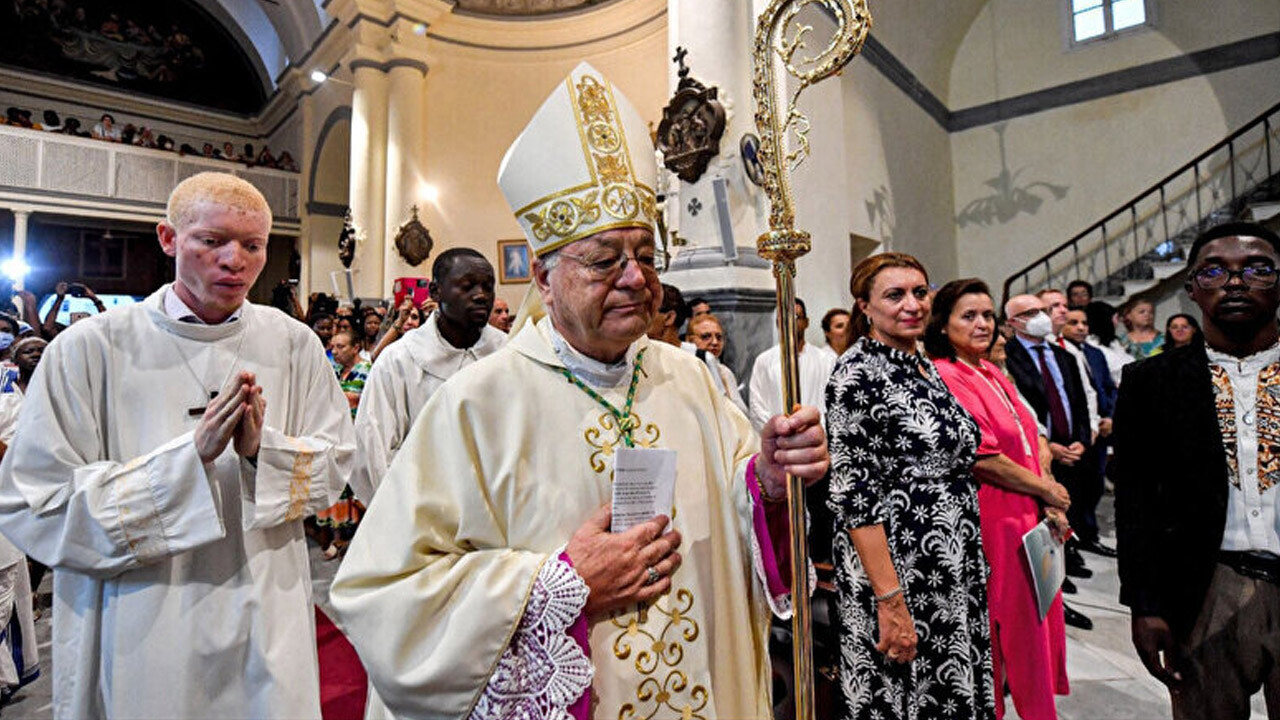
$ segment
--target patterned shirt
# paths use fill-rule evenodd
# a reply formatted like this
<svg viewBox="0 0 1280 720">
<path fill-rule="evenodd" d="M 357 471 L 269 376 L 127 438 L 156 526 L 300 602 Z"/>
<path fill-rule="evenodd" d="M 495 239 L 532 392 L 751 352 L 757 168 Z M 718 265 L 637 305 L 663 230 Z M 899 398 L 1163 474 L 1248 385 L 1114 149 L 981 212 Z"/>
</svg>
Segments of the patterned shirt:
<svg viewBox="0 0 1280 720">
<path fill-rule="evenodd" d="M 356 416 L 359 400 L 371 368 L 370 364 L 362 361 L 356 363 L 344 376 L 344 368 L 339 364 L 331 360 L 340 386 L 349 403 L 352 420 Z"/>
<path fill-rule="evenodd" d="M 1280 452 L 1280 344 L 1246 358 L 1237 358 L 1207 347 L 1218 418 L 1229 468 L 1228 512 L 1221 549 L 1231 551 L 1265 551 L 1280 555 Z"/>
</svg>

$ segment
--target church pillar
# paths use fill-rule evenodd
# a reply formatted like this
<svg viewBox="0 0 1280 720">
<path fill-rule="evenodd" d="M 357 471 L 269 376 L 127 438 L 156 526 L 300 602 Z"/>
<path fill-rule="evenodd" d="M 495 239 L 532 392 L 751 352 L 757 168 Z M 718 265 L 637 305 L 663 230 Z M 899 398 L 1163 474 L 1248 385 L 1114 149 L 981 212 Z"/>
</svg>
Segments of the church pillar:
<svg viewBox="0 0 1280 720">
<path fill-rule="evenodd" d="M 422 267 L 411 268 L 401 259 L 393 244 L 397 229 L 411 217 L 411 207 L 417 203 L 421 216 L 425 211 L 425 125 L 427 57 L 427 29 L 454 11 L 454 3 L 448 0 L 327 0 L 326 9 L 346 30 L 351 48 L 346 64 L 354 76 L 350 158 L 350 201 L 354 226 L 365 240 L 359 242 L 353 266 L 356 295 L 364 297 L 388 297 L 395 277 L 427 275 Z"/>
<path fill-rule="evenodd" d="M 352 111 L 350 169 L 350 193 L 353 222 L 365 235 L 358 247 L 352 267 L 357 295 L 379 297 L 389 294 L 389 281 L 383 276 L 383 259 L 388 241 L 385 222 L 386 176 L 387 103 L 388 87 L 387 76 L 379 66 L 367 60 L 357 59 L 350 63 L 354 78 Z"/>
<path fill-rule="evenodd" d="M 14 227 L 12 259 L 17 264 L 25 264 L 25 255 L 28 231 L 28 224 L 31 212 L 27 210 L 14 210 Z M 25 277 L 17 277 L 13 283 L 13 287 L 16 291 L 25 289 Z"/>
<path fill-rule="evenodd" d="M 755 356 L 776 342 L 774 287 L 770 264 L 755 254 L 756 238 L 767 229 L 768 206 L 766 194 L 747 178 L 741 161 L 740 142 L 746 133 L 756 133 L 751 79 L 754 23 L 752 3 L 741 0 L 671 0 L 668 13 L 669 52 L 674 57 L 679 47 L 686 50 L 685 62 L 692 78 L 718 90 L 718 98 L 725 110 L 726 124 L 718 152 L 696 182 L 683 182 L 670 173 L 667 185 L 667 220 L 685 244 L 677 248 L 663 281 L 679 287 L 686 298 L 705 298 L 726 327 L 725 361 L 743 382 L 748 381 Z M 670 67 L 671 93 L 677 90 L 677 71 L 674 62 Z"/>
<path fill-rule="evenodd" d="M 427 66 L 425 62 L 401 54 L 393 63 L 388 73 L 390 91 L 387 118 L 385 227 L 387 239 L 383 257 L 385 282 L 388 286 L 397 276 L 427 277 L 430 259 L 416 267 L 409 266 L 400 255 L 394 244 L 395 235 L 400 226 L 410 219 L 413 206 L 417 205 L 421 222 L 427 224 L 426 105 L 426 82 Z"/>
</svg>

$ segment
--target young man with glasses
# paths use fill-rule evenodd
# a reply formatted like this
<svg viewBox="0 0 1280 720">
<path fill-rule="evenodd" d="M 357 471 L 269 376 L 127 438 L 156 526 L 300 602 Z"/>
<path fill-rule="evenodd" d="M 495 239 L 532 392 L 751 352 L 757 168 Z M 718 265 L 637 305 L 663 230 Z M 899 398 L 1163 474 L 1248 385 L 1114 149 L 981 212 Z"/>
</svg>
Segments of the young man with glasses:
<svg viewBox="0 0 1280 720">
<path fill-rule="evenodd" d="M 1280 236 L 1256 223 L 1231 223 L 1212 228 L 1196 239 L 1189 252 L 1187 292 L 1203 313 L 1204 342 L 1172 349 L 1126 368 L 1115 414 L 1117 523 L 1121 601 L 1132 609 L 1132 640 L 1146 668 L 1170 689 L 1175 719 L 1248 719 L 1252 694 L 1264 688 L 1270 718 L 1280 718 L 1280 632 L 1280 510 L 1280 336 L 1275 315 L 1280 304 Z"/>
</svg>

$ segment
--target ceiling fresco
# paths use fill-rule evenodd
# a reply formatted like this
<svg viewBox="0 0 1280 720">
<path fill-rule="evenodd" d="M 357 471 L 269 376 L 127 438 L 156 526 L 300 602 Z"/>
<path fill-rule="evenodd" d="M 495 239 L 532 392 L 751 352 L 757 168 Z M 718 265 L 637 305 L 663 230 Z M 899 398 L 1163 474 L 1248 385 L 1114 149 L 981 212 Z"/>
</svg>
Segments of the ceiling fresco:
<svg viewBox="0 0 1280 720">
<path fill-rule="evenodd" d="M 261 82 L 244 50 L 224 27 L 192 0 L 137 0 L 127 3 L 97 3 L 84 0 L 14 0 L 0 4 L 0 64 L 41 73 L 216 109 L 246 114 L 260 110 L 266 99 Z"/>
</svg>

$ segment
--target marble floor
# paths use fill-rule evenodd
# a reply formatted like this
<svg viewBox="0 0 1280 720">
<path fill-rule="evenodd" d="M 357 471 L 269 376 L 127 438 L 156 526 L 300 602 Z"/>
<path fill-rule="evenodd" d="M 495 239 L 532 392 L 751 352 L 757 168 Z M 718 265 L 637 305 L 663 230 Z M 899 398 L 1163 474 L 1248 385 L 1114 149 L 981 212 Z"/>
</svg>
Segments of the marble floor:
<svg viewBox="0 0 1280 720">
<path fill-rule="evenodd" d="M 1167 692 L 1162 685 L 1148 675 L 1133 650 L 1129 637 L 1128 611 L 1117 603 L 1118 589 L 1115 561 L 1086 553 L 1086 559 L 1095 576 L 1087 580 L 1077 580 L 1078 594 L 1068 597 L 1069 604 L 1089 616 L 1094 621 L 1094 629 L 1087 632 L 1068 627 L 1068 670 L 1072 693 L 1058 699 L 1058 715 L 1063 720 L 1167 720 L 1170 716 Z M 51 678 L 48 665 L 50 635 L 49 614 L 48 609 L 36 624 L 44 672 L 39 680 L 19 692 L 14 701 L 0 710 L 0 717 L 45 720 L 51 717 Z M 326 607 L 329 582 L 337 568 L 337 561 L 326 561 L 316 547 L 311 545 L 311 555 L 316 601 Z M 1105 544 L 1115 545 L 1112 525 L 1111 496 L 1106 496 L 1099 508 Z M 1268 720 L 1260 693 L 1254 699 L 1252 720 Z M 1010 701 L 1008 719 L 1019 718 Z M 41 590 L 47 593 L 51 588 L 47 576 Z"/>
</svg>

